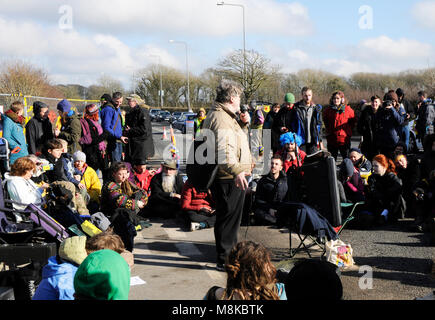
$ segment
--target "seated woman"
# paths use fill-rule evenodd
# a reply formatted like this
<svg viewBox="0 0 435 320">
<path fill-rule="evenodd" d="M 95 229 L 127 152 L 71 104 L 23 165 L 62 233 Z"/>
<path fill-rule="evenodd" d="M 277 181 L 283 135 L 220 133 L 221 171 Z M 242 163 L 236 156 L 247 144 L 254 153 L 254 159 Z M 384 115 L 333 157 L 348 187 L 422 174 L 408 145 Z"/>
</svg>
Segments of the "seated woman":
<svg viewBox="0 0 435 320">
<path fill-rule="evenodd" d="M 360 202 L 365 200 L 364 191 L 364 183 L 358 171 L 354 166 L 351 159 L 345 158 L 340 166 L 338 181 L 343 185 L 343 186 L 347 202 L 355 203 Z"/>
<path fill-rule="evenodd" d="M 403 187 L 402 190 L 402 194 L 407 206 L 407 213 L 411 214 L 415 214 L 415 201 L 417 200 L 414 194 L 421 177 L 420 170 L 421 160 L 417 158 L 410 161 L 408 157 L 403 154 L 398 154 L 395 159 L 395 163 L 397 172 L 397 176 L 402 180 Z"/>
<path fill-rule="evenodd" d="M 5 174 L 5 182 L 7 191 L 11 200 L 20 203 L 20 204 L 13 203 L 13 208 L 17 210 L 23 210 L 30 204 L 34 204 L 40 208 L 44 202 L 42 195 L 45 189 L 49 187 L 48 183 L 43 183 L 39 188 L 31 179 L 36 168 L 35 162 L 25 156 L 17 159 L 11 167 L 11 171 Z M 14 212 L 17 223 L 21 223 L 23 219 L 19 213 Z"/>
<path fill-rule="evenodd" d="M 380 224 L 384 224 L 388 221 L 393 221 L 397 220 L 400 214 L 401 204 L 401 200 L 402 182 L 397 175 L 395 166 L 392 160 L 381 154 L 374 157 L 372 164 L 373 164 L 373 174 L 369 177 L 367 186 L 366 187 L 366 211 L 375 217 Z"/>
<path fill-rule="evenodd" d="M 356 148 L 352 148 L 349 152 L 349 158 L 352 162 L 354 166 L 360 173 L 364 172 L 365 173 L 370 173 L 372 169 L 372 165 L 370 161 L 363 155 L 360 149 Z"/>
<path fill-rule="evenodd" d="M 300 170 L 302 166 L 307 155 L 304 151 L 299 148 L 302 142 L 302 138 L 298 135 L 294 133 L 289 132 L 284 134 L 280 136 L 280 141 L 282 148 L 276 155 L 280 157 L 283 162 L 283 169 L 287 176 L 288 184 L 288 189 L 287 200 L 297 201 L 299 198 L 299 193 L 300 178 L 301 180 L 304 173 Z"/>
<path fill-rule="evenodd" d="M 288 190 L 287 177 L 283 170 L 283 163 L 280 157 L 275 156 L 271 161 L 271 169 L 269 174 L 261 178 L 257 185 L 254 206 L 254 215 L 256 224 L 275 224 L 277 220 L 277 206 L 285 199 Z"/>
<path fill-rule="evenodd" d="M 245 241 L 239 243 L 233 247 L 229 255 L 225 264 L 225 270 L 227 274 L 227 281 L 226 288 L 222 288 L 217 286 L 210 288 L 205 297 L 206 300 L 287 300 L 284 284 L 276 282 L 276 268 L 271 262 L 270 253 L 263 245 L 255 243 L 251 241 Z"/>
<path fill-rule="evenodd" d="M 187 220 L 190 226 L 191 231 L 214 227 L 215 222 L 216 218 L 213 199 L 212 200 L 211 192 L 198 192 L 192 184 L 187 180 L 182 189 L 181 196 L 181 208 L 184 214 L 185 219 Z"/>
<path fill-rule="evenodd" d="M 127 250 L 133 251 L 134 238 L 136 235 L 136 226 L 141 224 L 138 214 L 147 204 L 148 200 L 148 196 L 140 189 L 128 180 L 130 174 L 127 165 L 121 162 L 117 162 L 111 167 L 112 175 L 110 181 L 105 184 L 102 189 L 101 206 L 102 211 L 106 216 L 110 217 L 115 233 L 119 235 L 123 241 Z"/>
<path fill-rule="evenodd" d="M 85 186 L 86 190 L 89 195 L 90 199 L 87 205 L 91 214 L 99 211 L 100 199 L 102 186 L 97 174 L 95 170 L 89 166 L 86 162 L 86 154 L 80 151 L 78 151 L 73 154 L 73 159 L 75 168 L 82 174 L 82 179 L 80 183 Z"/>
</svg>

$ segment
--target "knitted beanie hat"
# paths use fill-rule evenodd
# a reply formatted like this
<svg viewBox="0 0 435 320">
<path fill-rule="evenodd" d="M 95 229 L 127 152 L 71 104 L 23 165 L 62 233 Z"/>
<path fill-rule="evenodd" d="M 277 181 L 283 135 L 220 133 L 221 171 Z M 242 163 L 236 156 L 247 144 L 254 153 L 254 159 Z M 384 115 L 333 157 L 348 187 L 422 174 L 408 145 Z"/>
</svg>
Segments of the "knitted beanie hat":
<svg viewBox="0 0 435 320">
<path fill-rule="evenodd" d="M 62 112 L 70 112 L 72 107 L 69 101 L 65 99 L 61 101 L 60 101 L 57 106 L 57 110 L 58 110 Z"/>
<path fill-rule="evenodd" d="M 87 237 L 85 236 L 76 236 L 68 238 L 61 243 L 59 249 L 59 257 L 64 260 L 75 264 L 80 265 L 87 256 L 87 252 L 86 252 L 85 248 Z"/>
</svg>

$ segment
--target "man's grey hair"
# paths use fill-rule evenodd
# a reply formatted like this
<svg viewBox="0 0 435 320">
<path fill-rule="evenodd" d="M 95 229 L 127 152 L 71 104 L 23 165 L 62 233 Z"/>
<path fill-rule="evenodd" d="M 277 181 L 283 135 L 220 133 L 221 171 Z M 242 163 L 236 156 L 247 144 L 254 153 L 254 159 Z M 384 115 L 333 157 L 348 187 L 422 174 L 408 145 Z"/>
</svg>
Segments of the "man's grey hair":
<svg viewBox="0 0 435 320">
<path fill-rule="evenodd" d="M 243 90 L 242 86 L 238 83 L 234 81 L 225 79 L 223 79 L 219 85 L 216 90 L 216 102 L 221 103 L 228 103 L 231 101 L 231 97 L 238 96 L 242 94 Z"/>
</svg>

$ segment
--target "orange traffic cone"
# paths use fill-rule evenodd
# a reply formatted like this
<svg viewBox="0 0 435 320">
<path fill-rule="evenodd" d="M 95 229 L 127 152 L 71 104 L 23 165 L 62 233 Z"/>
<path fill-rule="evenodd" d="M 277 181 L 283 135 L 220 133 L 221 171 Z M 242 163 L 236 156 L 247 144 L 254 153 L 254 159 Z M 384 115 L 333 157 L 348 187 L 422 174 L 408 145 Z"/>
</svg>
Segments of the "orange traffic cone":
<svg viewBox="0 0 435 320">
<path fill-rule="evenodd" d="M 168 140 L 166 131 L 166 127 L 164 127 L 163 130 L 163 135 L 162 140 Z"/>
</svg>

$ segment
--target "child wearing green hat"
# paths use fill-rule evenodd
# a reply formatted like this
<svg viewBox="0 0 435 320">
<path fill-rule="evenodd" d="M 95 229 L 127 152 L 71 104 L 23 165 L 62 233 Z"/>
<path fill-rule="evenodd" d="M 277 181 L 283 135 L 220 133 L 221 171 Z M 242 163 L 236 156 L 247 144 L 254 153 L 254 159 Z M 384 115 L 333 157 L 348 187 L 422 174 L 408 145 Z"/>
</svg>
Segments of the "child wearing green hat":
<svg viewBox="0 0 435 320">
<path fill-rule="evenodd" d="M 43 278 L 36 291 L 32 299 L 33 300 L 74 300 L 74 289 L 73 280 L 79 266 L 87 256 L 87 253 L 85 247 L 87 238 L 85 236 L 68 238 L 60 244 L 58 255 L 50 257 L 47 264 L 44 267 L 42 273 Z"/>
<path fill-rule="evenodd" d="M 125 259 L 118 253 L 112 250 L 104 249 L 92 253 L 82 262 L 75 275 L 74 280 L 74 284 L 75 292 L 74 296 L 76 300 L 128 300 L 130 285 L 130 269 Z"/>
</svg>

